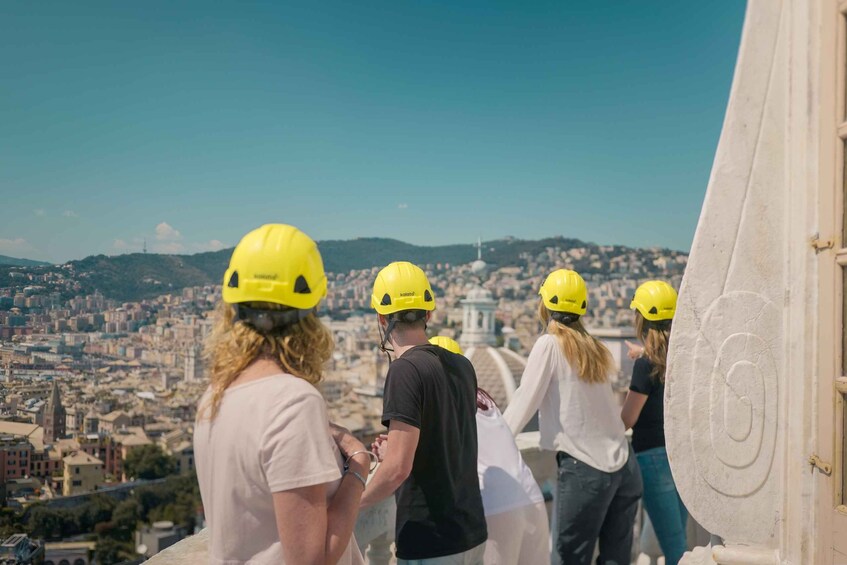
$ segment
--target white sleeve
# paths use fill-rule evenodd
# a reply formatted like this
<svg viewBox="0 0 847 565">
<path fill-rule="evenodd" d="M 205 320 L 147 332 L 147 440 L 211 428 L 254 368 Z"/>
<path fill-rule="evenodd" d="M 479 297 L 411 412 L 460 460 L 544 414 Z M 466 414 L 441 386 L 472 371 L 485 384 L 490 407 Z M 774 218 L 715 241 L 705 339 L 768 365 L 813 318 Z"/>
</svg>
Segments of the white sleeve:
<svg viewBox="0 0 847 565">
<path fill-rule="evenodd" d="M 533 347 L 528 358 L 526 367 L 521 378 L 521 384 L 515 392 L 503 416 L 513 435 L 516 435 L 522 431 L 531 418 L 539 409 L 542 399 L 547 391 L 553 372 L 553 360 L 554 348 L 559 345 L 554 337 L 545 335 L 540 338 Z"/>
<path fill-rule="evenodd" d="M 315 390 L 313 393 L 303 394 L 281 405 L 278 411 L 272 417 L 262 437 L 260 448 L 260 459 L 270 492 L 277 492 L 334 481 L 341 476 L 332 446 L 325 403 L 322 397 Z"/>
</svg>

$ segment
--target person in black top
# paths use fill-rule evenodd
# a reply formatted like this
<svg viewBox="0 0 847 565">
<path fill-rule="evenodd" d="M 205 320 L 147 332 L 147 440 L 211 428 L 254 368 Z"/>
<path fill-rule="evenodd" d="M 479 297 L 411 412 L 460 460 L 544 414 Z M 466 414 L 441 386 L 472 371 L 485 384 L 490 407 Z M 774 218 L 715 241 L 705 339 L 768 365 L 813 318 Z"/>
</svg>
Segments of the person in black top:
<svg viewBox="0 0 847 565">
<path fill-rule="evenodd" d="M 665 444 L 663 399 L 669 337 L 677 300 L 676 291 L 664 281 L 648 281 L 638 288 L 631 305 L 635 312 L 636 333 L 644 346 L 635 362 L 630 389 L 622 410 L 622 418 L 626 427 L 633 429 L 632 444 L 643 478 L 643 504 L 649 516 L 668 565 L 676 565 L 687 548 L 686 533 L 687 512 L 678 494 L 669 465 Z"/>
<path fill-rule="evenodd" d="M 432 564 L 482 565 L 487 531 L 477 474 L 476 377 L 472 364 L 464 357 L 428 343 L 425 328 L 436 302 L 424 271 L 408 262 L 391 263 L 378 273 L 371 302 L 378 314 L 383 349 L 398 357 L 389 365 L 384 394 L 383 424 L 389 429 L 383 459 L 362 497 L 362 506 L 367 507 L 395 493 L 397 506 L 395 538 L 398 565 L 419 565 Z"/>
</svg>

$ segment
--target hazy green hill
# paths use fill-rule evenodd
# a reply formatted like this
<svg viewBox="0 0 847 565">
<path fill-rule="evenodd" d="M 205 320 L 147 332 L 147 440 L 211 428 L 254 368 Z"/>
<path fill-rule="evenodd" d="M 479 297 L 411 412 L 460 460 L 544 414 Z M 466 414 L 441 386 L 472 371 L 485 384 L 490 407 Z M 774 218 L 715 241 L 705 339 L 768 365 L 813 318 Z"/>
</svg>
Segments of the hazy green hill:
<svg viewBox="0 0 847 565">
<path fill-rule="evenodd" d="M 98 290 L 105 296 L 119 300 L 134 300 L 180 291 L 183 287 L 209 284 L 212 280 L 209 274 L 194 266 L 189 260 L 189 256 L 148 254 L 137 253 L 117 256 L 96 255 L 70 263 L 75 278 L 81 285 L 85 294 Z"/>
<path fill-rule="evenodd" d="M 75 282 L 74 294 L 89 294 L 97 290 L 107 297 L 119 300 L 132 301 L 178 291 L 185 287 L 220 283 L 233 249 L 189 255 L 130 254 L 115 256 L 96 255 L 62 265 L 35 266 L 28 268 L 0 266 L 0 287 L 20 282 L 20 278 L 13 278 L 9 273 L 24 271 L 29 279 L 36 282 L 40 274 L 59 273 Z M 406 260 L 419 264 L 448 263 L 452 265 L 468 263 L 476 259 L 477 250 L 470 244 L 424 247 L 384 238 L 360 238 L 346 241 L 329 240 L 318 243 L 327 271 L 336 273 L 382 266 L 394 260 Z M 575 239 L 558 237 L 539 240 L 502 239 L 483 243 L 483 258 L 493 266 L 523 266 L 521 255 L 537 256 L 553 246 L 565 249 L 584 246 L 591 253 L 600 252 L 598 246 Z M 592 261 L 588 257 L 575 263 L 575 267 L 585 274 L 597 271 L 591 265 Z M 611 254 L 616 255 L 630 251 L 626 246 L 614 246 Z M 632 250 L 639 254 L 649 254 L 648 250 Z"/>
<path fill-rule="evenodd" d="M 5 266 L 23 266 L 27 267 L 44 266 L 50 265 L 49 263 L 20 258 L 16 258 L 3 255 L 0 255 L 0 265 Z"/>
<path fill-rule="evenodd" d="M 404 260 L 419 264 L 449 263 L 453 265 L 471 262 L 476 258 L 477 251 L 472 244 L 457 244 L 441 246 L 418 246 L 387 238 L 358 238 L 353 240 L 326 240 L 318 243 L 327 271 L 336 273 L 387 265 L 391 261 Z M 579 240 L 558 237 L 539 240 L 520 240 L 512 239 L 483 242 L 483 256 L 486 261 L 495 265 L 517 265 L 522 252 L 539 253 L 548 247 L 573 247 L 589 245 Z M 185 262 L 206 273 L 217 282 L 222 276 L 233 249 L 183 256 Z"/>
</svg>

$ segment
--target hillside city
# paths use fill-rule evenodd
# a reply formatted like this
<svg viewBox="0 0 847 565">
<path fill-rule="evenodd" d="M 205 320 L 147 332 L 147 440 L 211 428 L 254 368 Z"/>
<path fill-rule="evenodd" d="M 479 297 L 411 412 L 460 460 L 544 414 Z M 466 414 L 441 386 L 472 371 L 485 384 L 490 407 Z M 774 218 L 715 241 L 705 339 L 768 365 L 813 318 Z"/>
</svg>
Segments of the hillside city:
<svg viewBox="0 0 847 565">
<path fill-rule="evenodd" d="M 119 301 L 98 292 L 78 295 L 98 275 L 64 266 L 49 269 L 27 266 L 5 266 L 0 298 L 0 492 L 5 507 L 0 512 L 0 537 L 22 534 L 14 551 L 42 551 L 47 562 L 59 563 L 62 555 L 91 557 L 95 553 L 99 563 L 118 562 L 141 554 L 148 557 L 203 525 L 202 510 L 196 489 L 192 440 L 197 401 L 207 385 L 203 369 L 203 340 L 211 331 L 213 311 L 220 298 L 220 286 L 211 284 L 176 289 L 171 293 L 133 301 Z M 469 294 L 490 302 L 494 311 L 494 346 L 510 350 L 509 356 L 526 356 L 540 330 L 536 315 L 537 291 L 545 275 L 558 268 L 574 268 L 583 272 L 590 289 L 588 326 L 596 330 L 630 329 L 632 318 L 629 303 L 637 285 L 647 279 L 662 278 L 678 288 L 687 260 L 686 253 L 656 249 L 645 250 L 589 245 L 554 246 L 523 253 L 512 264 L 436 263 L 424 264 L 439 303 L 428 331 L 433 334 L 461 337 Z M 370 305 L 371 286 L 380 264 L 370 268 L 328 273 L 329 289 L 320 314 L 335 336 L 336 348 L 320 387 L 330 406 L 330 418 L 366 440 L 380 432 L 381 394 L 388 360 L 378 349 L 378 331 Z"/>
</svg>

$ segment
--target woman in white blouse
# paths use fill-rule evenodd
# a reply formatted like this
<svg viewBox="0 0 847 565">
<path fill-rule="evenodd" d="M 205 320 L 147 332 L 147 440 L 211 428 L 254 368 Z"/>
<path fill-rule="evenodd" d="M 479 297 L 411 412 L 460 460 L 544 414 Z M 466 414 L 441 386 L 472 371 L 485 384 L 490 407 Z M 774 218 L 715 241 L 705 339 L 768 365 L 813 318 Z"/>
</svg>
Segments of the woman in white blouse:
<svg viewBox="0 0 847 565">
<path fill-rule="evenodd" d="M 326 293 L 326 279 L 317 246 L 308 236 L 290 225 L 271 224 L 248 233 L 234 250 L 223 283 L 223 297 L 209 344 L 211 384 L 200 402 L 194 436 L 198 480 L 209 530 L 208 562 L 217 565 L 260 564 L 362 564 L 362 558 L 351 536 L 369 468 L 370 454 L 347 430 L 330 426 L 324 400 L 315 387 L 332 349 L 332 337 L 316 316 L 317 306 Z"/>
<path fill-rule="evenodd" d="M 610 352 L 586 331 L 580 319 L 587 311 L 587 287 L 581 276 L 573 271 L 561 269 L 550 274 L 540 288 L 539 316 L 546 331 L 536 342 L 529 356 L 521 383 L 504 415 L 513 435 L 520 432 L 538 410 L 541 448 L 557 452 L 558 474 L 556 547 L 563 564 L 589 564 L 599 540 L 599 564 L 629 564 L 637 504 L 642 492 L 641 477 L 628 443 L 609 379 L 614 367 Z"/>
</svg>

